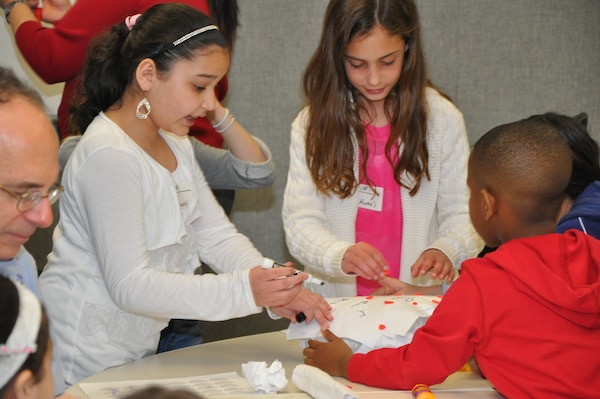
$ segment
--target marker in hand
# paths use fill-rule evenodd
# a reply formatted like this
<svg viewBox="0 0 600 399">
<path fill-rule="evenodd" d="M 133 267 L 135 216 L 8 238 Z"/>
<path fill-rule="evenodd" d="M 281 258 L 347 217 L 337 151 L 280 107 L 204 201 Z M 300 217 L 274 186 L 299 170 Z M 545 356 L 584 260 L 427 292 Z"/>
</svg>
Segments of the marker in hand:
<svg viewBox="0 0 600 399">
<path fill-rule="evenodd" d="M 288 267 L 283 264 L 278 263 L 271 259 L 265 257 L 263 261 L 262 268 L 266 269 L 280 267 Z M 305 282 L 321 285 L 325 285 L 325 282 L 307 273 L 309 277 Z M 302 312 L 298 312 L 295 317 L 297 322 L 304 322 L 306 319 L 306 315 Z M 306 273 L 300 270 L 296 269 L 292 275 L 297 275 L 301 273 Z"/>
<path fill-rule="evenodd" d="M 263 261 L 262 268 L 267 269 L 272 268 L 283 267 L 287 267 L 286 265 L 279 263 L 276 262 L 269 258 L 265 257 Z M 320 285 L 324 285 L 325 283 L 324 281 L 317 278 L 312 275 L 307 273 L 308 275 L 308 277 L 305 281 L 309 283 Z M 306 273 L 306 272 L 296 269 L 292 275 L 297 275 L 301 273 Z"/>
</svg>

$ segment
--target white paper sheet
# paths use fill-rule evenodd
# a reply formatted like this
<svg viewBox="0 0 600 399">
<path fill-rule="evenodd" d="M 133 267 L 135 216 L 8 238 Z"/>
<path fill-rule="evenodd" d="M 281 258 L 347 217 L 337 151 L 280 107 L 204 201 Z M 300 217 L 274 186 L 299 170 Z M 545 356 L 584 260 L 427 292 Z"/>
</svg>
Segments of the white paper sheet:
<svg viewBox="0 0 600 399">
<path fill-rule="evenodd" d="M 339 337 L 344 339 L 355 353 L 364 353 L 374 349 L 386 347 L 398 347 L 410 342 L 415 331 L 422 326 L 441 300 L 441 296 L 407 295 L 395 295 L 391 296 L 373 296 L 326 298 L 332 306 L 334 319 L 330 325 L 330 330 Z M 302 323 L 290 324 L 287 335 L 288 340 L 301 339 L 324 339 L 321 334 L 319 323 L 314 320 L 310 323 Z"/>
</svg>

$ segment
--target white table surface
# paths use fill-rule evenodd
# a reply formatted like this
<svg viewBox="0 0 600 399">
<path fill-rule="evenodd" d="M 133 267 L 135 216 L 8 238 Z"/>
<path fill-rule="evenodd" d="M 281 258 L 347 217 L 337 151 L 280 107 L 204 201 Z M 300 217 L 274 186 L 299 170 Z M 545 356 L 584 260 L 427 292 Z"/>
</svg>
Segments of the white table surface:
<svg viewBox="0 0 600 399">
<path fill-rule="evenodd" d="M 311 397 L 297 388 L 291 381 L 291 375 L 295 366 L 304 363 L 299 341 L 287 341 L 284 330 L 261 334 L 241 337 L 208 343 L 152 356 L 127 364 L 109 369 L 81 381 L 83 383 L 112 382 L 134 380 L 144 380 L 189 377 L 231 372 L 235 372 L 242 376 L 241 364 L 252 361 L 265 362 L 269 365 L 276 359 L 280 361 L 285 369 L 289 382 L 284 391 L 274 394 L 235 396 L 227 396 L 228 399 L 306 399 Z M 438 399 L 459 399 L 484 398 L 497 399 L 503 397 L 491 390 L 488 382 L 472 372 L 457 372 L 449 377 L 443 384 L 435 385 L 431 387 Z M 346 379 L 335 377 L 338 381 L 351 387 L 363 399 L 410 399 L 413 395 L 408 391 L 389 391 L 350 382 Z M 68 389 L 67 393 L 80 398 L 89 398 L 77 384 Z"/>
</svg>

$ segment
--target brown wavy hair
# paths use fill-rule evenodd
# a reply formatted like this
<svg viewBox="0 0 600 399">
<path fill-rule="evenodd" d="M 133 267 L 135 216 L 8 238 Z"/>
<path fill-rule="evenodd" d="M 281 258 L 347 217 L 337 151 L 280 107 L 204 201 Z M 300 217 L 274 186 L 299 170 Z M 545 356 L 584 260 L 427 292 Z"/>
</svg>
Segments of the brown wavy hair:
<svg viewBox="0 0 600 399">
<path fill-rule="evenodd" d="M 310 109 L 306 138 L 306 160 L 318 191 L 328 195 L 332 193 L 344 199 L 354 193 L 359 183 L 353 171 L 355 152 L 352 134 L 356 135 L 357 144 L 364 155 L 360 167 L 361 174 L 370 182 L 366 173 L 368 153 L 364 128 L 359 115 L 360 107 L 351 101 L 349 92 L 358 99 L 358 92 L 350 84 L 346 76 L 343 61 L 348 44 L 353 38 L 367 35 L 379 24 L 392 35 L 400 35 L 407 45 L 400 78 L 385 100 L 384 110 L 391 125 L 391 133 L 386 146 L 387 157 L 394 170 L 395 181 L 410 190 L 411 195 L 416 194 L 424 177 L 429 180 L 427 140 L 427 109 L 424 89 L 432 84 L 428 80 L 422 44 L 417 8 L 413 0 L 331 0 L 326 10 L 320 42 L 304 73 L 303 87 Z M 410 175 L 412 182 L 401 181 L 401 176 L 405 171 Z M 400 142 L 402 150 L 400 156 L 394 150 Z"/>
</svg>

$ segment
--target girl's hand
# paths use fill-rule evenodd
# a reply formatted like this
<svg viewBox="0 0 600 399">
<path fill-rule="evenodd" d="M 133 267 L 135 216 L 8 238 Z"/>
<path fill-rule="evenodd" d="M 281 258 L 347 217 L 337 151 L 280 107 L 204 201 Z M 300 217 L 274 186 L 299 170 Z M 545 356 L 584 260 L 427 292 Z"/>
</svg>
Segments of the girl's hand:
<svg viewBox="0 0 600 399">
<path fill-rule="evenodd" d="M 315 366 L 333 376 L 338 376 L 347 377 L 347 369 L 349 361 L 353 354 L 350 348 L 345 342 L 330 331 L 328 330 L 322 332 L 328 342 L 324 342 L 316 340 L 308 340 L 308 346 L 302 351 L 305 358 L 304 363 L 311 366 Z"/>
<path fill-rule="evenodd" d="M 385 277 L 389 267 L 383 255 L 374 247 L 364 242 L 359 242 L 349 247 L 343 255 L 341 267 L 342 271 L 348 274 L 355 274 L 368 280 L 378 280 Z"/>
<path fill-rule="evenodd" d="M 412 276 L 415 278 L 420 275 L 424 275 L 431 271 L 431 278 L 434 279 L 442 280 L 446 279 L 447 284 L 453 281 L 455 275 L 455 271 L 451 262 L 445 254 L 436 249 L 430 249 L 423 252 L 416 262 L 412 265 L 411 270 Z"/>
<path fill-rule="evenodd" d="M 206 113 L 206 117 L 212 122 L 210 123 L 216 123 L 220 122 L 225 115 L 226 111 L 226 109 L 222 104 L 221 102 L 217 100 L 215 104 L 215 109 Z"/>
<path fill-rule="evenodd" d="M 280 316 L 290 319 L 293 323 L 297 323 L 296 315 L 301 312 L 306 316 L 305 322 L 310 323 L 314 318 L 318 321 L 323 331 L 329 328 L 329 321 L 333 320 L 333 316 L 331 313 L 332 307 L 323 297 L 313 292 L 302 288 L 292 301 L 284 305 L 275 307 L 270 307 L 270 310 Z"/>
<path fill-rule="evenodd" d="M 303 281 L 309 276 L 305 273 L 294 274 L 294 267 L 285 267 L 266 269 L 258 266 L 250 269 L 249 276 L 252 292 L 256 305 L 267 307 L 284 305 L 291 302 L 301 290 Z"/>
<path fill-rule="evenodd" d="M 230 112 L 217 100 L 214 111 L 207 112 L 206 116 L 211 122 L 211 124 L 217 124 L 222 131 L 220 132 L 229 151 L 236 157 L 242 160 L 255 163 L 262 163 L 267 161 L 267 155 L 262 150 L 260 146 L 252 136 Z"/>
</svg>

